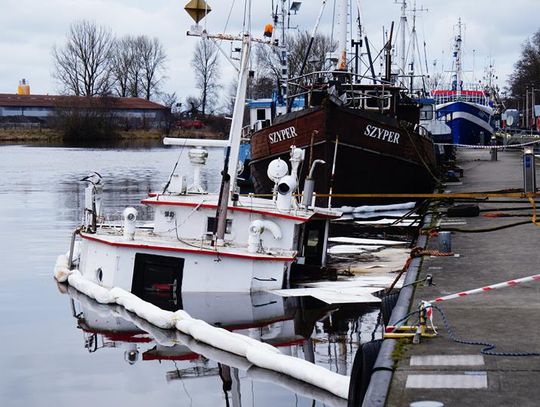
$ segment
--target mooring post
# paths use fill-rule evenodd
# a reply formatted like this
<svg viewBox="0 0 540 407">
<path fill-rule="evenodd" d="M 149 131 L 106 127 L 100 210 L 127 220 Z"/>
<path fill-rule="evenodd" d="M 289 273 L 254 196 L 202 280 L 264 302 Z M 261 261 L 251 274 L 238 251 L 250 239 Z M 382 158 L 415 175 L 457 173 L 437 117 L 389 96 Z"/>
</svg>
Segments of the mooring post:
<svg viewBox="0 0 540 407">
<path fill-rule="evenodd" d="M 491 154 L 491 161 L 497 161 L 497 147 L 496 149 L 497 142 L 496 137 L 497 136 L 493 135 L 491 137 L 491 145 L 492 147 L 490 152 Z"/>
<path fill-rule="evenodd" d="M 524 148 L 523 157 L 523 171 L 524 193 L 527 194 L 531 194 L 536 193 L 536 183 L 535 164 L 534 149 L 531 145 Z"/>
</svg>

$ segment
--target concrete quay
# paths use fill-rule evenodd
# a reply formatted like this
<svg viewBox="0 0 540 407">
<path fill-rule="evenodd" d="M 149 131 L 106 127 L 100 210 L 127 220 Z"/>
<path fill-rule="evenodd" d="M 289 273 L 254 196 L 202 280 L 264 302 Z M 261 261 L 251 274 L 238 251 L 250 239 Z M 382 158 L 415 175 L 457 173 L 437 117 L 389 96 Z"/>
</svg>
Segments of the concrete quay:
<svg viewBox="0 0 540 407">
<path fill-rule="evenodd" d="M 385 400 L 374 401 L 374 394 L 384 394 L 380 380 L 372 380 L 364 405 L 408 406 L 417 401 L 437 401 L 446 406 L 540 406 L 540 356 L 500 356 L 484 355 L 480 352 L 483 347 L 457 343 L 450 338 L 439 313 L 434 309 L 434 321 L 439 334 L 434 338 L 422 338 L 420 344 L 413 344 L 408 340 L 398 340 L 391 356 L 395 368 Z M 415 310 L 421 300 L 430 300 L 446 295 L 540 273 L 540 228 L 532 223 L 483 233 L 471 233 L 466 231 L 493 228 L 531 219 L 532 209 L 526 198 L 517 203 L 507 203 L 509 199 L 497 198 L 480 203 L 481 216 L 469 218 L 448 218 L 444 213 L 446 208 L 435 209 L 432 220 L 441 222 L 441 229 L 458 228 L 464 230 L 452 232 L 452 250 L 458 257 L 423 257 L 418 268 L 418 280 L 431 274 L 436 285 L 427 287 L 418 286 L 414 292 L 411 303 L 411 310 Z M 460 339 L 492 343 L 496 346 L 493 352 L 534 352 L 540 354 L 540 280 L 511 287 L 437 303 L 443 310 L 454 333 Z M 522 154 L 516 151 L 498 151 L 498 161 L 490 161 L 490 150 L 459 150 L 457 164 L 465 170 L 462 185 L 448 185 L 445 192 L 481 192 L 523 187 Z M 488 212 L 522 215 L 518 217 L 485 217 Z M 438 249 L 438 237 L 427 239 L 427 249 Z"/>
</svg>

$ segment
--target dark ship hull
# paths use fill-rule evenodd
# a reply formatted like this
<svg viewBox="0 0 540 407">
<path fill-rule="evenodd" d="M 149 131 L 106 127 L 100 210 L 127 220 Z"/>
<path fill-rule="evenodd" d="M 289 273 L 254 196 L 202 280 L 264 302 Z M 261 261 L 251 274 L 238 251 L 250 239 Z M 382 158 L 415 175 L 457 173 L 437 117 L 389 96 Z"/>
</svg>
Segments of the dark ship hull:
<svg viewBox="0 0 540 407">
<path fill-rule="evenodd" d="M 309 164 L 316 159 L 323 159 L 327 164 L 315 170 L 316 185 L 315 191 L 319 193 L 347 194 L 431 193 L 435 185 L 436 160 L 432 140 L 428 135 L 420 135 L 404 122 L 400 125 L 396 119 L 376 112 L 343 107 L 327 100 L 320 106 L 277 117 L 273 125 L 253 134 L 251 140 L 251 172 L 255 193 L 264 194 L 272 192 L 273 184 L 266 174 L 267 166 L 273 159 L 280 158 L 288 161 L 291 145 L 304 148 L 306 152 L 304 163 L 298 178 L 303 181 L 309 171 Z M 340 198 L 334 197 L 331 203 L 333 207 L 388 203 L 396 202 L 398 200 L 385 198 Z M 325 199 L 318 199 L 317 205 L 328 203 Z M 333 181 L 332 176 L 335 154 L 336 158 Z"/>
</svg>

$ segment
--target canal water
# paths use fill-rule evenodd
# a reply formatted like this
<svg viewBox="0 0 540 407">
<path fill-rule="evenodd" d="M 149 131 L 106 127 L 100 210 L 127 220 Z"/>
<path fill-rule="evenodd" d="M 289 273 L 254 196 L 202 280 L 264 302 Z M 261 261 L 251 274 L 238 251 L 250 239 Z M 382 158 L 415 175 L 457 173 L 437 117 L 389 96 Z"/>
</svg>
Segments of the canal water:
<svg viewBox="0 0 540 407">
<path fill-rule="evenodd" d="M 81 204 L 84 185 L 80 179 L 95 170 L 105 179 L 104 202 L 111 219 L 120 219 L 121 212 L 128 204 L 139 209 L 141 219 L 151 219 L 151 213 L 138 202 L 150 192 L 163 188 L 176 162 L 180 171 L 190 176 L 187 151 L 161 147 L 147 148 L 95 149 L 9 145 L 0 147 L 0 249 L 2 264 L 0 271 L 0 406 L 94 406 L 98 405 L 163 406 L 299 406 L 346 405 L 345 401 L 286 377 L 250 367 L 227 355 L 200 346 L 187 338 L 171 338 L 171 332 L 156 330 L 116 307 L 102 306 L 54 281 L 53 268 L 58 255 L 68 250 L 71 232 L 80 224 L 82 216 Z M 342 374 L 349 374 L 354 353 L 359 343 L 370 340 L 378 312 L 374 308 L 355 306 L 339 307 L 329 306 L 312 299 L 286 299 L 268 294 L 247 296 L 201 295 L 182 299 L 188 312 L 213 324 L 272 343 L 284 353 L 308 360 Z M 217 173 L 223 162 L 223 150 L 209 149 L 208 173 Z M 219 188 L 219 180 L 207 176 L 208 190 Z M 171 339 L 179 343 L 172 347 Z"/>
</svg>

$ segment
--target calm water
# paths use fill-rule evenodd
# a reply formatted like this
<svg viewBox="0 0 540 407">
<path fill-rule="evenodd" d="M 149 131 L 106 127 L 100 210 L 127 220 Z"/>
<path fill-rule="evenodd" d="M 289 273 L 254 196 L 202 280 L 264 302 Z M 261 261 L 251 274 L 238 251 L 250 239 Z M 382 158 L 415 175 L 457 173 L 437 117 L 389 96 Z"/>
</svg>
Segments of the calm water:
<svg viewBox="0 0 540 407">
<path fill-rule="evenodd" d="M 145 327 L 143 321 L 133 321 L 118 308 L 101 306 L 71 291 L 62 293 L 51 275 L 56 257 L 68 250 L 70 234 L 80 222 L 83 185 L 78 180 L 92 171 L 100 172 L 105 180 L 105 205 L 108 213 L 119 214 L 126 205 L 136 206 L 148 220 L 151 214 L 137 203 L 151 190 L 158 190 L 167 180 L 175 162 L 179 159 L 179 168 L 188 168 L 186 154 L 177 149 L 85 149 L 46 147 L 0 146 L 0 237 L 2 266 L 0 274 L 0 311 L 2 351 L 0 355 L 0 406 L 107 406 L 118 405 L 145 406 L 158 404 L 162 406 L 280 406 L 347 405 L 342 401 L 297 382 L 256 369 L 242 368 L 241 361 L 227 360 L 227 356 L 198 347 L 186 338 L 171 338 L 184 344 L 171 347 L 165 345 L 172 333 Z M 358 340 L 369 340 L 376 314 L 372 309 L 323 307 L 319 302 L 264 296 L 216 297 L 185 298 L 184 305 L 189 312 L 207 320 L 280 346 L 282 352 L 310 360 L 340 373 L 347 374 Z M 208 167 L 216 169 L 222 166 L 223 154 L 220 150 L 210 150 Z M 217 180 L 208 178 L 208 190 L 218 189 Z"/>
</svg>

